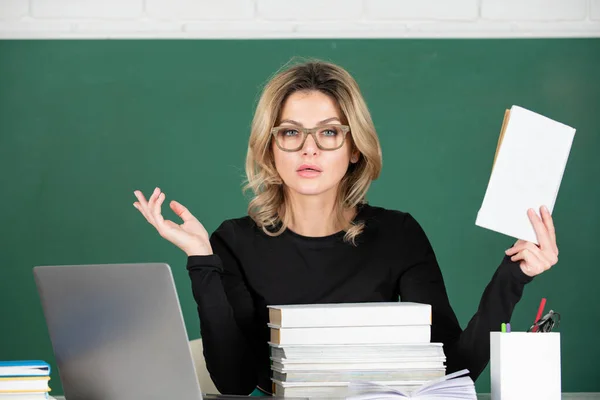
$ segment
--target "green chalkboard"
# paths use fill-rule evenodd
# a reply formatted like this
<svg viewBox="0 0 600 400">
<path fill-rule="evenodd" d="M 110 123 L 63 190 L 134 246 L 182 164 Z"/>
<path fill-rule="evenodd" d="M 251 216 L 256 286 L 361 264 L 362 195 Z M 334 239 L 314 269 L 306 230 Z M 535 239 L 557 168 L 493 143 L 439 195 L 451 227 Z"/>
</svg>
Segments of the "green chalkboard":
<svg viewBox="0 0 600 400">
<path fill-rule="evenodd" d="M 531 324 L 541 297 L 548 297 L 547 307 L 561 312 L 563 391 L 600 391 L 597 333 L 600 329 L 600 309 L 595 295 L 600 277 L 597 249 L 600 242 L 600 39 L 560 39 L 416 40 L 244 40 L 0 41 L 0 218 L 2 250 L 0 254 L 0 359 L 44 359 L 56 366 L 32 274 L 32 266 L 43 264 L 166 262 L 172 266 L 190 338 L 199 338 L 199 324 L 185 266 L 186 254 L 161 238 L 132 205 L 136 188 L 148 193 L 159 185 L 168 196 L 188 206 L 211 233 L 223 219 L 245 215 L 247 200 L 241 193 L 244 160 L 250 123 L 260 88 L 278 68 L 295 56 L 322 58 L 342 65 L 356 77 L 369 106 L 382 143 L 384 166 L 381 178 L 374 183 L 368 197 L 372 204 L 411 212 L 423 226 L 435 249 L 447 283 L 450 298 L 463 327 L 475 312 L 482 292 L 513 239 L 475 226 L 475 219 L 488 181 L 504 110 L 515 103 L 577 128 L 577 132 L 554 212 L 560 251 L 560 263 L 528 285 L 512 321 L 513 330 L 524 330 Z M 484 372 L 476 384 L 479 391 L 489 392 L 489 372 Z M 56 370 L 52 377 L 53 394 L 63 393 Z"/>
</svg>

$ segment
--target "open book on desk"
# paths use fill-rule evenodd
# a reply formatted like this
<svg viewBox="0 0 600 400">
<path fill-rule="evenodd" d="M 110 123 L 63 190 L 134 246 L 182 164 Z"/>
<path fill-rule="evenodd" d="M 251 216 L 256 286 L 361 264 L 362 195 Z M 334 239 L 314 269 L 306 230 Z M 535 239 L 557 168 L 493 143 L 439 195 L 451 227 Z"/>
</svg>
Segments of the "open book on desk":
<svg viewBox="0 0 600 400">
<path fill-rule="evenodd" d="M 237 395 L 232 395 L 210 394 L 203 394 L 202 396 L 203 400 L 219 400 L 217 399 L 226 400 L 231 400 L 236 398 L 245 399 L 272 399 L 283 398 L 279 396 L 259 396 Z M 287 400 L 309 400 L 308 398 L 304 397 L 286 397 Z M 50 396 L 47 400 L 65 400 L 65 398 L 61 396 L 55 397 Z M 15 397 L 15 400 L 19 400 L 19 397 Z"/>
<path fill-rule="evenodd" d="M 407 392 L 391 388 L 387 386 L 368 382 L 351 382 L 348 387 L 348 400 L 392 399 L 406 399 L 425 400 L 454 399 L 477 400 L 475 388 L 473 380 L 468 375 L 469 371 L 465 369 L 428 382 L 413 391 Z"/>
</svg>

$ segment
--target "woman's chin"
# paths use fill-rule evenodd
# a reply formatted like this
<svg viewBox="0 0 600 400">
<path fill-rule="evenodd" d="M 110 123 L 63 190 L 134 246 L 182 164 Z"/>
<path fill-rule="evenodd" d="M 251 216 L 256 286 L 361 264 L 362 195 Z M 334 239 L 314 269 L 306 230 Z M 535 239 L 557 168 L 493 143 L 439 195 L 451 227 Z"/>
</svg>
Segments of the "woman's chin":
<svg viewBox="0 0 600 400">
<path fill-rule="evenodd" d="M 330 191 L 332 188 L 325 187 L 317 182 L 302 182 L 295 185 L 289 188 L 294 192 L 299 195 L 308 196 L 316 196 L 324 194 Z"/>
</svg>

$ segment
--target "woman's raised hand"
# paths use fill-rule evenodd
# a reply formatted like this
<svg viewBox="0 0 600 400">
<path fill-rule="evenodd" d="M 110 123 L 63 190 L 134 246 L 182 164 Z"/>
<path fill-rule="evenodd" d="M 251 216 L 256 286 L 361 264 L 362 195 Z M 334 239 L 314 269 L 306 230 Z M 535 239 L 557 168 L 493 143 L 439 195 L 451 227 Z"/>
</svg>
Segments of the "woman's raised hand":
<svg viewBox="0 0 600 400">
<path fill-rule="evenodd" d="M 184 251 L 188 256 L 195 255 L 209 255 L 213 254 L 209 239 L 209 236 L 206 230 L 196 217 L 193 216 L 186 207 L 174 200 L 170 202 L 170 208 L 184 221 L 181 225 L 169 220 L 165 220 L 161 213 L 161 206 L 166 197 L 157 186 L 147 202 L 141 191 L 137 190 L 134 193 L 138 201 L 133 203 L 134 207 L 139 210 L 149 223 L 154 226 L 160 235 Z"/>
<path fill-rule="evenodd" d="M 536 233 L 539 245 L 533 243 L 528 241 L 518 240 L 510 249 L 506 250 L 505 254 L 511 257 L 512 261 L 519 262 L 522 270 L 525 274 L 532 277 L 540 274 L 554 266 L 558 261 L 558 256 L 559 252 L 557 244 L 556 233 L 552 217 L 549 211 L 545 206 L 540 208 L 541 218 L 537 215 L 533 209 L 528 210 L 528 215 Z"/>
</svg>

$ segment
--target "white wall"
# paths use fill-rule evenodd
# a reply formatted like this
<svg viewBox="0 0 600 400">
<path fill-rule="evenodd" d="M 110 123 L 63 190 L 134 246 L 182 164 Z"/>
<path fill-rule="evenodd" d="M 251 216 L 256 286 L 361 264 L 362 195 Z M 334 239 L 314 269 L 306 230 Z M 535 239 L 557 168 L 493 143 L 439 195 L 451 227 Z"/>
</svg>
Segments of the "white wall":
<svg viewBox="0 0 600 400">
<path fill-rule="evenodd" d="M 260 38 L 363 37 L 600 37 L 600 0 L 0 0 L 0 38 Z"/>
</svg>

